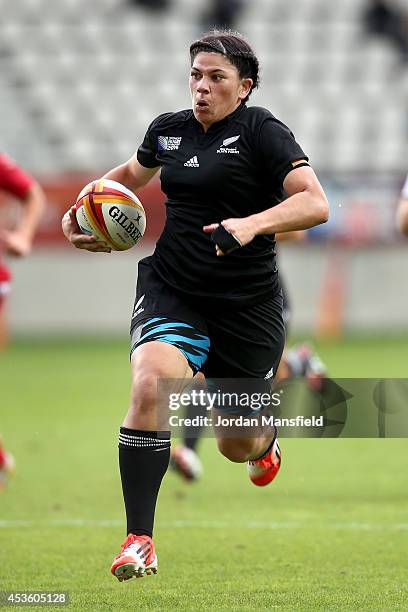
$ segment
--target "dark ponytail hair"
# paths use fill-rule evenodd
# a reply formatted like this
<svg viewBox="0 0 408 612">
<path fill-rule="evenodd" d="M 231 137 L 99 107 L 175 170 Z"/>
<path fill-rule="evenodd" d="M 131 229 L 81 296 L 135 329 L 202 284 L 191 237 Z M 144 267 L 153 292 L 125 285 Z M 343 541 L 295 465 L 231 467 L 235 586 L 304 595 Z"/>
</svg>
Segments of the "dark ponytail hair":
<svg viewBox="0 0 408 612">
<path fill-rule="evenodd" d="M 191 65 L 198 53 L 203 52 L 218 53 L 224 56 L 237 68 L 240 78 L 250 78 L 254 81 L 252 87 L 247 97 L 253 92 L 251 91 L 259 86 L 259 62 L 253 50 L 249 44 L 240 33 L 230 30 L 211 30 L 190 45 L 190 53 Z"/>
</svg>

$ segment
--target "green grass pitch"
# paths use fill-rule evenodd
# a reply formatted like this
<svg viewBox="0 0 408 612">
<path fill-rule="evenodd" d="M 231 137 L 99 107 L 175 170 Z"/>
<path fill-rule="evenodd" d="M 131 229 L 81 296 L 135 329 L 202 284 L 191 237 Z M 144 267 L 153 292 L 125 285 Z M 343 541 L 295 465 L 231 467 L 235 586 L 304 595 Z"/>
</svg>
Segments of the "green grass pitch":
<svg viewBox="0 0 408 612">
<path fill-rule="evenodd" d="M 406 610 L 408 606 L 407 573 L 408 528 L 408 439 L 288 439 L 282 440 L 283 467 L 275 483 L 264 489 L 255 488 L 247 479 L 245 466 L 229 463 L 216 452 L 214 440 L 203 440 L 201 449 L 205 472 L 201 482 L 187 486 L 171 473 L 166 476 L 159 500 L 155 533 L 159 562 L 159 575 L 119 584 L 109 573 L 110 563 L 124 537 L 124 523 L 117 463 L 117 432 L 128 403 L 129 385 L 127 345 L 125 341 L 57 341 L 17 342 L 0 359 L 0 430 L 7 446 L 16 458 L 17 470 L 6 491 L 0 495 L 0 590 L 69 591 L 72 610 L 359 610 Z M 335 376 L 406 377 L 408 339 L 349 339 L 333 345 L 320 345 L 320 353 Z"/>
</svg>

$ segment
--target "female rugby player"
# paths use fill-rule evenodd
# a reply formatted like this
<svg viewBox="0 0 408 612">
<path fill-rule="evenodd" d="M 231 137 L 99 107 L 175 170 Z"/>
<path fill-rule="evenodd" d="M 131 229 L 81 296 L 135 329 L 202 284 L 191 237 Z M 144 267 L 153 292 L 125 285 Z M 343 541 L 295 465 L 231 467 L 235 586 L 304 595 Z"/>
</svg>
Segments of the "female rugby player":
<svg viewBox="0 0 408 612">
<path fill-rule="evenodd" d="M 127 537 L 110 570 L 121 580 L 158 571 L 152 536 L 155 507 L 161 481 L 169 463 L 170 433 L 158 432 L 157 397 L 157 379 L 174 379 L 173 392 L 182 391 L 182 380 L 189 381 L 198 370 L 208 378 L 256 378 L 270 380 L 278 367 L 284 344 L 281 291 L 275 262 L 274 233 L 305 229 L 327 221 L 329 203 L 303 151 L 288 128 L 264 108 L 247 106 L 246 102 L 253 88 L 258 87 L 258 61 L 251 47 L 241 35 L 228 31 L 213 31 L 190 46 L 191 65 L 190 84 L 192 109 L 162 114 L 152 122 L 138 151 L 130 160 L 107 173 L 104 178 L 116 180 L 134 191 L 142 187 L 161 169 L 161 186 L 167 197 L 167 220 L 153 255 L 140 261 L 135 308 L 131 325 L 132 400 L 119 435 L 119 460 L 127 520 Z M 217 442 L 220 452 L 233 462 L 248 462 L 249 477 L 255 484 L 264 485 L 273 479 L 280 466 L 280 451 L 274 436 L 234 438 L 218 434 Z M 63 218 L 63 232 L 75 247 L 92 251 L 110 251 L 98 238 L 80 234 L 73 206 Z"/>
<path fill-rule="evenodd" d="M 398 230 L 404 235 L 408 237 L 408 176 L 407 176 L 404 183 L 399 199 L 396 220 Z"/>
<path fill-rule="evenodd" d="M 13 229 L 0 228 L 0 351 L 6 348 L 8 341 L 8 331 L 5 310 L 6 299 L 10 291 L 11 283 L 11 273 L 3 258 L 3 251 L 8 255 L 20 257 L 26 256 L 31 251 L 33 239 L 45 206 L 45 195 L 42 189 L 35 179 L 28 174 L 20 167 L 6 154 L 0 152 L 0 192 L 17 199 L 21 205 L 22 213 L 17 226 Z M 14 470 L 14 457 L 6 451 L 0 437 L 0 491 L 4 489 L 7 478 Z"/>
</svg>

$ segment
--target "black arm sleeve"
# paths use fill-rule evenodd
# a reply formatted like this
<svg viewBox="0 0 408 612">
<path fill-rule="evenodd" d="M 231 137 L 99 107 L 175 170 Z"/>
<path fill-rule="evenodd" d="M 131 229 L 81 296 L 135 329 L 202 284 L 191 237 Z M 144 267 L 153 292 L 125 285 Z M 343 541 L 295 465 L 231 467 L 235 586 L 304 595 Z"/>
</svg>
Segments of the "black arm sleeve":
<svg viewBox="0 0 408 612">
<path fill-rule="evenodd" d="M 264 120 L 260 128 L 258 149 L 261 157 L 262 166 L 265 170 L 272 178 L 278 187 L 282 187 L 284 179 L 290 171 L 294 169 L 292 162 L 303 159 L 308 161 L 308 158 L 296 140 L 289 128 L 271 115 Z"/>
</svg>

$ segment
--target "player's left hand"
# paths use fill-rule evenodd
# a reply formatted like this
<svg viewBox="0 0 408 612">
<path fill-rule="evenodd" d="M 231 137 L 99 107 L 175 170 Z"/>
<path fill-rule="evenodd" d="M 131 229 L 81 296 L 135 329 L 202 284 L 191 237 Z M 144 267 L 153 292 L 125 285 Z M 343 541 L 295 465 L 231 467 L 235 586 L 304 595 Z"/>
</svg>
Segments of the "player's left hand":
<svg viewBox="0 0 408 612">
<path fill-rule="evenodd" d="M 2 230 L 0 233 L 0 240 L 5 251 L 10 255 L 21 257 L 28 255 L 31 250 L 32 246 L 32 242 L 30 238 L 24 233 L 17 230 L 12 231 L 8 230 Z"/>
<path fill-rule="evenodd" d="M 251 217 L 247 217 L 243 218 L 230 218 L 222 221 L 221 225 L 237 239 L 242 247 L 248 244 L 256 237 L 256 230 L 254 222 L 251 219 Z M 214 223 L 203 227 L 203 231 L 206 233 L 212 233 L 220 224 L 218 223 Z M 218 245 L 215 245 L 217 256 L 224 256 L 225 254 Z"/>
</svg>

